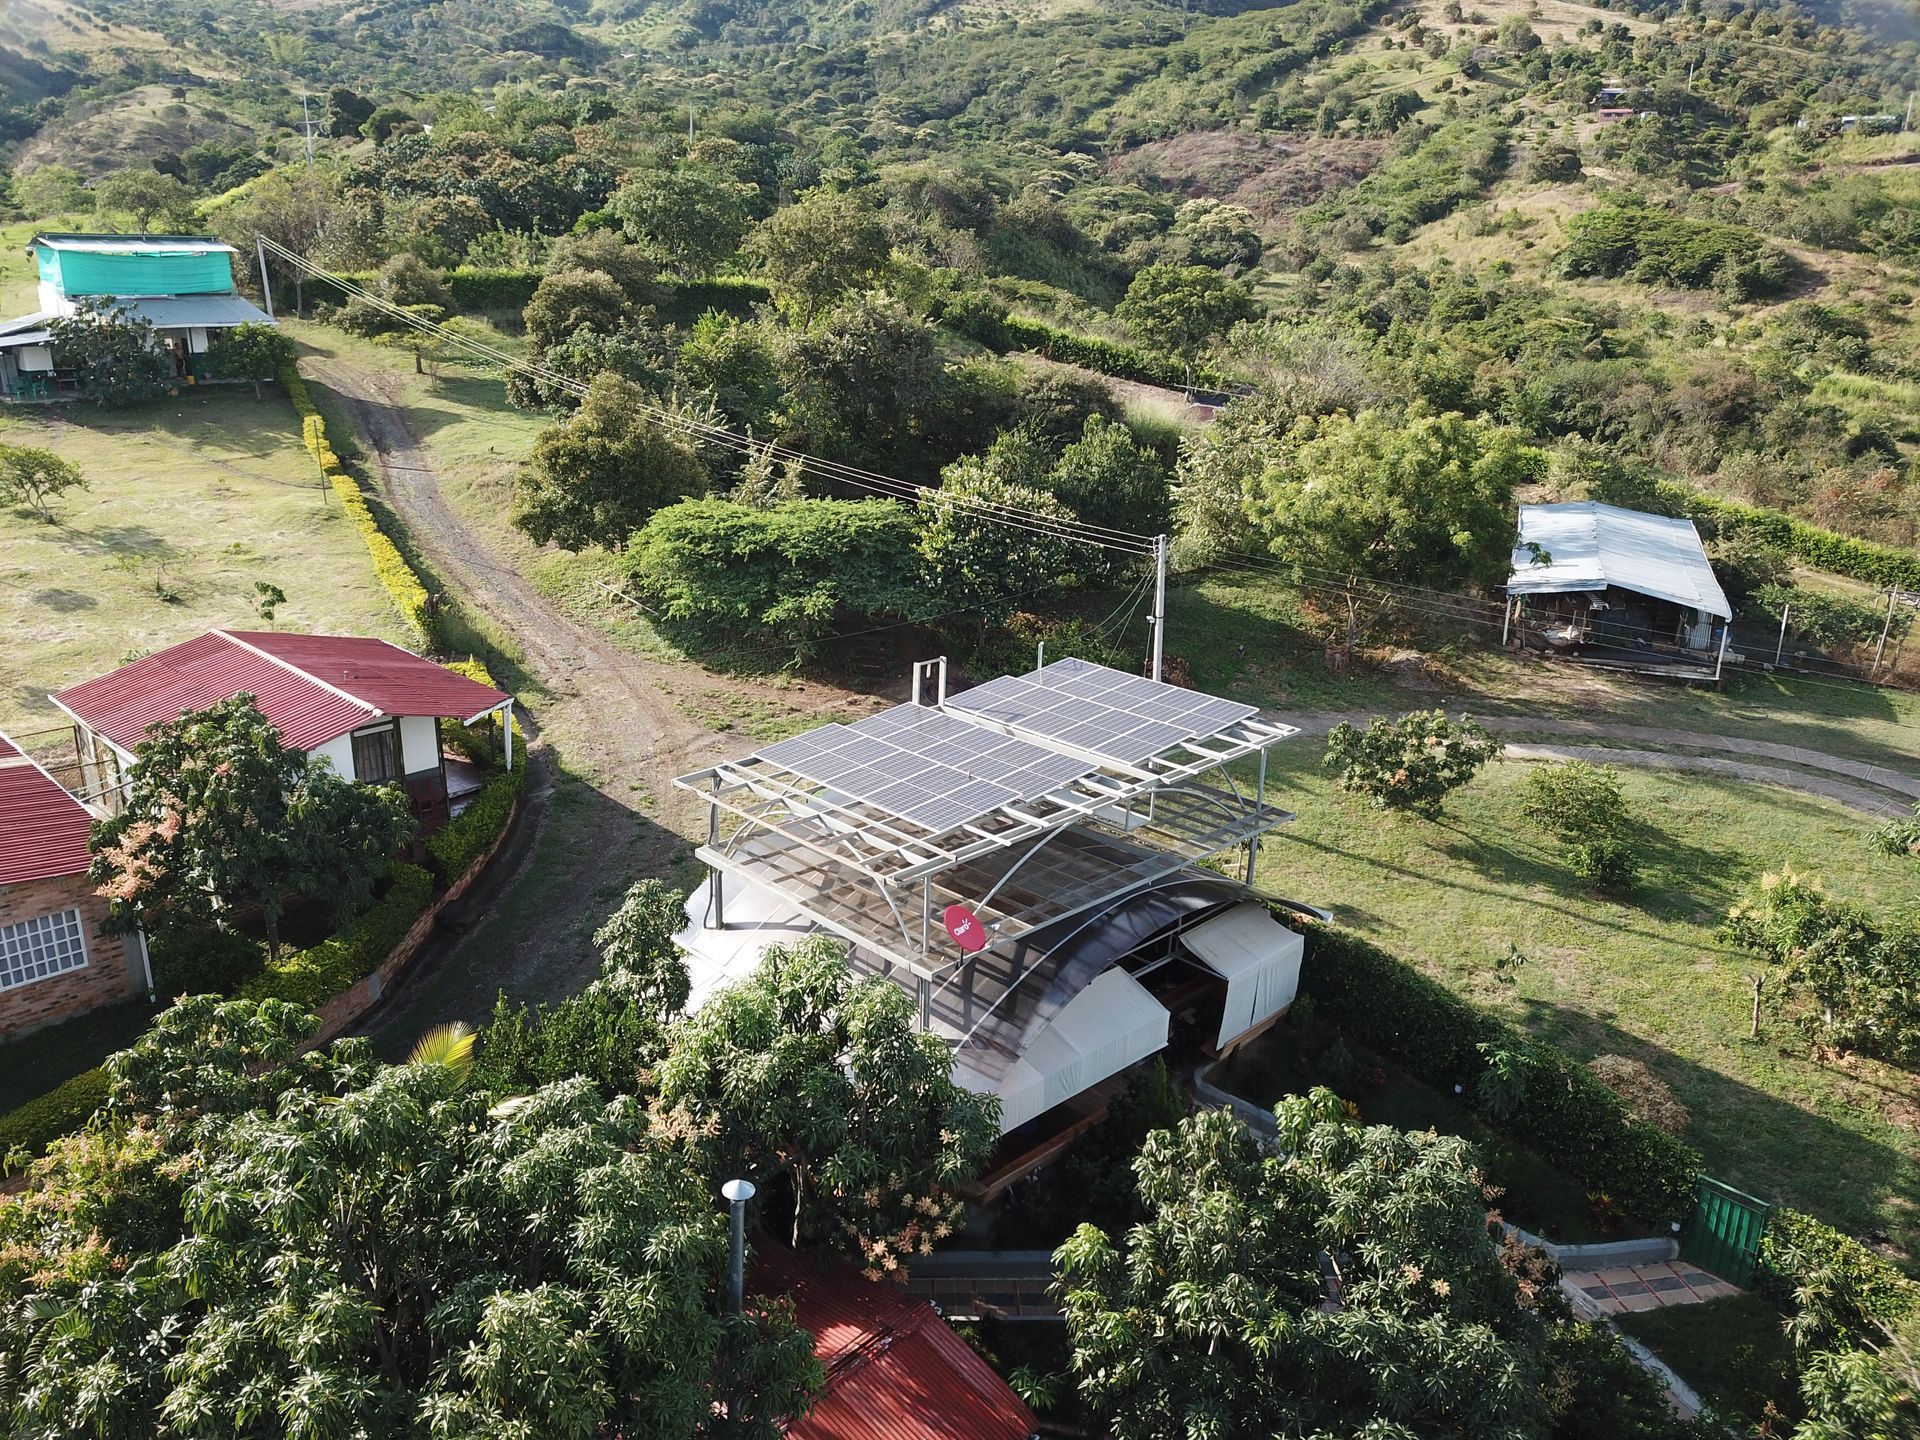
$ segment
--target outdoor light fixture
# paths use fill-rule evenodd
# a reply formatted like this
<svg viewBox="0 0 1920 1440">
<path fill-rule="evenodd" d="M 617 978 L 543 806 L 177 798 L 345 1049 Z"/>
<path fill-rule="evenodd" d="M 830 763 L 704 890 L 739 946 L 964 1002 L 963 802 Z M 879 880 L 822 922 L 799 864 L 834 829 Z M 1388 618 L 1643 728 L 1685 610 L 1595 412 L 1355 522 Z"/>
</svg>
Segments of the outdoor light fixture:
<svg viewBox="0 0 1920 1440">
<path fill-rule="evenodd" d="M 744 1300 L 744 1232 L 746 1205 L 757 1193 L 753 1183 L 743 1178 L 726 1181 L 721 1188 L 722 1196 L 729 1202 L 731 1213 L 731 1261 L 729 1285 L 729 1313 L 738 1315 L 742 1311 Z"/>
</svg>

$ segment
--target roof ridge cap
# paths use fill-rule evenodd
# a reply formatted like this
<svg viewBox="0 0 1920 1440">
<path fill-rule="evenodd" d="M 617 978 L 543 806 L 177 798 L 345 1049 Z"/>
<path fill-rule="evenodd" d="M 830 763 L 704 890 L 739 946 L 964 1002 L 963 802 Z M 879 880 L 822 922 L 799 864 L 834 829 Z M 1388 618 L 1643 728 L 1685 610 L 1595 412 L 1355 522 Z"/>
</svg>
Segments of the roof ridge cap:
<svg viewBox="0 0 1920 1440">
<path fill-rule="evenodd" d="M 211 633 L 245 650 L 367 710 L 374 718 L 383 718 L 387 713 L 363 698 L 314 675 L 291 662 L 241 638 L 236 634 L 223 628 L 216 628 Z"/>
</svg>

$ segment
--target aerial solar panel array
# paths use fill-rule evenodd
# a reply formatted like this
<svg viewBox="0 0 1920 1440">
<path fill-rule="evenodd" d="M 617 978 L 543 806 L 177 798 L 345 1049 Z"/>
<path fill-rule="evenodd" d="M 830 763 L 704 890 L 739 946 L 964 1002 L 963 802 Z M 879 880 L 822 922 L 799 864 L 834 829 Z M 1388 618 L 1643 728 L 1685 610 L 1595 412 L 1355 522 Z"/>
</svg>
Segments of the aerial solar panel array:
<svg viewBox="0 0 1920 1440">
<path fill-rule="evenodd" d="M 849 724 L 833 723 L 760 749 L 756 757 L 837 793 L 878 807 L 938 834 L 948 831 L 1014 803 L 1036 799 L 1092 772 L 1095 767 L 1080 759 L 989 731 L 930 707 L 905 704 Z"/>
<path fill-rule="evenodd" d="M 1025 676 L 1004 676 L 949 698 L 949 708 L 1128 765 L 1138 765 L 1189 740 L 1203 738 L 1257 714 L 1257 707 L 1202 694 L 1073 658 L 1056 661 Z"/>
</svg>

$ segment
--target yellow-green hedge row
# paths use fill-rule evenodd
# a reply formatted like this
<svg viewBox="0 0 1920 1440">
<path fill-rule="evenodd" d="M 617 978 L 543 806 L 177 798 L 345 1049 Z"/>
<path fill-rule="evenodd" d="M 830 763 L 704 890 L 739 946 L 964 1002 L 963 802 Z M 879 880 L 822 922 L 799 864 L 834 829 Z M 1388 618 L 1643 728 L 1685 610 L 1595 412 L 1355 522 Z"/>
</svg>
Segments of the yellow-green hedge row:
<svg viewBox="0 0 1920 1440">
<path fill-rule="evenodd" d="M 369 552 L 376 573 L 421 648 L 430 648 L 435 640 L 435 628 L 426 587 L 391 540 L 379 526 L 357 481 L 343 470 L 327 436 L 324 421 L 315 408 L 302 378 L 291 364 L 282 371 L 281 379 L 302 422 L 303 443 L 358 530 Z"/>
</svg>

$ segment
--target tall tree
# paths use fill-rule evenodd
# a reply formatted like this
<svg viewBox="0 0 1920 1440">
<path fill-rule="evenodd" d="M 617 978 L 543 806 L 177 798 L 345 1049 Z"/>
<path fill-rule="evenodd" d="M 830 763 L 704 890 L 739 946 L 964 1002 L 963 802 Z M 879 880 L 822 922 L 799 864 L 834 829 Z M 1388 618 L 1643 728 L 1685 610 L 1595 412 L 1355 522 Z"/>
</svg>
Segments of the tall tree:
<svg viewBox="0 0 1920 1440">
<path fill-rule="evenodd" d="M 699 277 L 710 273 L 737 252 L 751 222 L 750 203 L 756 191 L 716 165 L 685 164 L 675 168 L 638 171 L 613 197 L 610 207 L 635 239 L 663 263 L 685 277 Z"/>
<path fill-rule="evenodd" d="M 1506 576 L 1512 541 L 1516 488 L 1541 473 L 1545 459 L 1513 430 L 1458 414 L 1398 414 L 1372 409 L 1350 418 L 1341 414 L 1299 422 L 1276 451 L 1246 497 L 1246 508 L 1275 555 L 1311 573 L 1441 588 L 1495 584 Z"/>
<path fill-rule="evenodd" d="M 536 541 L 575 550 L 597 545 L 616 552 L 624 549 L 630 537 L 658 508 L 704 492 L 710 482 L 706 462 L 685 432 L 656 416 L 661 404 L 649 391 L 617 375 L 605 373 L 595 378 L 576 412 L 542 432 L 516 482 L 513 522 Z"/>
<path fill-rule="evenodd" d="M 636 317 L 636 310 L 626 290 L 608 274 L 599 271 L 573 270 L 549 273 L 540 282 L 522 313 L 528 342 L 537 355 L 587 328 L 610 336 L 627 330 Z"/>
<path fill-rule="evenodd" d="M 147 233 L 158 220 L 166 227 L 183 227 L 192 223 L 195 208 L 192 194 L 179 178 L 158 172 L 150 167 L 130 167 L 107 174 L 94 187 L 96 210 L 131 217 L 137 230 Z"/>
<path fill-rule="evenodd" d="M 780 310 L 803 327 L 811 326 L 816 317 L 841 296 L 870 284 L 887 264 L 891 249 L 885 227 L 869 204 L 857 195 L 842 191 L 814 190 L 797 202 L 774 213 L 749 239 L 747 250 L 757 262 Z"/>
<path fill-rule="evenodd" d="M 144 1042 L 141 1072 L 202 1075 L 193 1125 L 172 1127 L 164 1093 L 122 1085 L 109 1129 L 43 1168 L 32 1193 L 0 1215 L 0 1302 L 9 1318 L 0 1353 L 20 1367 L 17 1387 L 0 1380 L 0 1417 L 11 1435 L 133 1437 L 401 1436 L 445 1440 L 498 1436 L 570 1440 L 616 1435 L 777 1440 L 780 1417 L 800 1412 L 822 1378 L 807 1336 L 778 1308 L 725 1318 L 718 1300 L 728 1258 L 724 1215 L 707 1184 L 634 1103 L 609 1105 L 587 1080 L 567 1080 L 495 1109 L 455 1062 L 379 1066 L 359 1040 L 295 1058 L 279 1017 L 202 998 Z M 18 1319 L 40 1331 L 16 1349 L 10 1332 Z M 89 1217 L 91 1234 L 73 1233 L 73 1215 Z"/>
<path fill-rule="evenodd" d="M 789 1180 L 794 1196 L 793 1240 L 811 1239 L 859 1259 L 872 1272 L 891 1272 L 953 1230 L 961 1209 L 952 1189 L 973 1175 L 998 1138 L 996 1104 L 953 1083 L 947 1042 L 919 1028 L 912 1001 L 900 986 L 879 977 L 856 982 L 841 943 L 817 936 L 790 947 L 770 946 L 753 976 L 713 997 L 677 1028 L 660 1071 L 660 1105 L 693 1140 L 711 1174 Z"/>
<path fill-rule="evenodd" d="M 1209 344 L 1236 323 L 1252 315 L 1252 299 L 1243 287 L 1204 265 L 1150 264 L 1137 273 L 1114 315 L 1144 344 L 1180 359 L 1185 367 L 1187 383 L 1192 384 L 1194 365 Z"/>
<path fill-rule="evenodd" d="M 1118 1241 L 1084 1224 L 1059 1251 L 1074 1374 L 1088 1406 L 1117 1433 L 1146 1440 L 1259 1435 L 1294 1440 L 1336 1434 L 1517 1440 L 1547 1431 L 1547 1326 L 1497 1253 L 1478 1172 L 1466 1141 L 1354 1124 L 1330 1091 L 1283 1101 L 1278 1146 L 1268 1150 L 1228 1111 L 1206 1111 L 1149 1136 L 1135 1167 L 1147 1219 Z"/>
<path fill-rule="evenodd" d="M 340 915 L 362 907 L 415 827 L 406 798 L 393 788 L 352 784 L 336 775 L 329 763 L 287 746 L 247 693 L 155 727 L 137 749 L 123 809 L 94 827 L 91 877 L 117 901 L 120 924 L 140 924 L 151 933 L 172 924 L 211 926 L 225 910 L 257 907 L 263 918 L 269 955 L 278 950 L 278 925 L 290 894 L 326 897 Z"/>
</svg>

